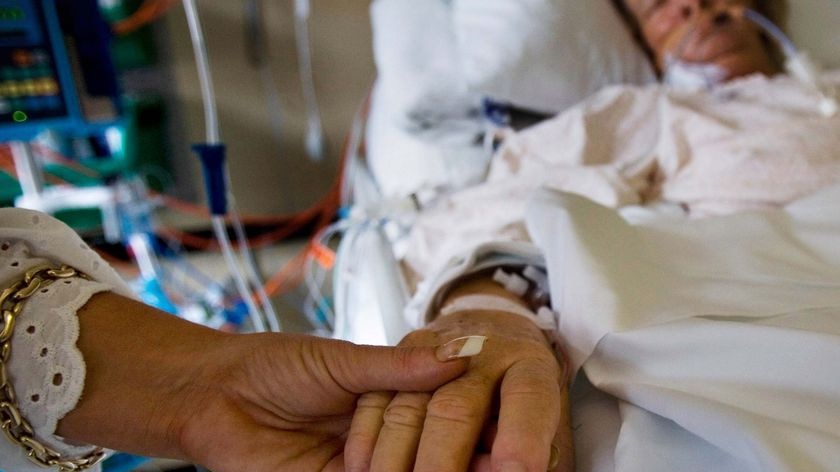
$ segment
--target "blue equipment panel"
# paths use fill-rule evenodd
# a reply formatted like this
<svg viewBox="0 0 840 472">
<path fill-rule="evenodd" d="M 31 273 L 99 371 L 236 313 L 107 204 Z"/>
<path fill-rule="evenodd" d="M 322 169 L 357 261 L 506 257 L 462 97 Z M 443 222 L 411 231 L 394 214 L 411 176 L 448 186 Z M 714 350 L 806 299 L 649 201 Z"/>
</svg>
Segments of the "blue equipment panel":
<svg viewBox="0 0 840 472">
<path fill-rule="evenodd" d="M 46 128 L 72 135 L 85 135 L 91 130 L 81 110 L 77 88 L 80 81 L 75 80 L 67 50 L 55 0 L 0 0 L 0 141 L 30 139 Z"/>
</svg>

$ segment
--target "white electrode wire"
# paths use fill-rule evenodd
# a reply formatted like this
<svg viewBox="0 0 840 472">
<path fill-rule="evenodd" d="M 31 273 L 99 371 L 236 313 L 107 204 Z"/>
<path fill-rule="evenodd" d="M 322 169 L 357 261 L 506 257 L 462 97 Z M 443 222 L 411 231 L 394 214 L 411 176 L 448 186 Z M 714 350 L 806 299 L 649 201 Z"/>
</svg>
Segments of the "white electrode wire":
<svg viewBox="0 0 840 472">
<path fill-rule="evenodd" d="M 309 0 L 295 0 L 295 30 L 299 61 L 299 71 L 303 95 L 307 112 L 307 131 L 305 144 L 310 159 L 314 161 L 321 161 L 324 155 L 323 132 L 314 80 L 311 49 L 309 38 L 309 22 L 311 6 Z"/>
<path fill-rule="evenodd" d="M 208 145 L 217 145 L 221 144 L 218 118 L 214 90 L 204 38 L 195 1 L 191 0 L 182 0 L 190 32 L 195 57 L 204 109 L 206 128 L 206 140 Z M 266 331 L 266 326 L 260 311 L 254 302 L 242 271 L 238 264 L 228 236 L 225 222 L 222 216 L 214 215 L 211 219 L 215 235 L 218 241 L 224 258 L 234 280 L 237 290 L 247 307 L 256 331 Z"/>
<path fill-rule="evenodd" d="M 249 246 L 247 236 L 235 205 L 235 203 L 231 198 L 230 203 L 231 210 L 230 214 L 239 245 L 240 249 L 240 256 L 244 262 L 247 277 L 252 287 L 256 292 L 264 311 L 263 312 L 268 323 L 269 329 L 273 332 L 281 332 L 282 330 L 280 319 L 270 299 L 265 290 L 264 283 L 258 272 L 255 257 Z"/>
<path fill-rule="evenodd" d="M 235 256 L 232 250 L 230 241 L 227 235 L 227 230 L 224 218 L 215 214 L 211 219 L 214 231 L 222 248 L 222 253 L 226 262 L 232 273 L 237 290 L 248 308 L 248 312 L 254 326 L 255 331 L 259 332 L 263 332 L 267 331 L 265 323 L 251 295 L 245 279 L 238 267 Z"/>
</svg>

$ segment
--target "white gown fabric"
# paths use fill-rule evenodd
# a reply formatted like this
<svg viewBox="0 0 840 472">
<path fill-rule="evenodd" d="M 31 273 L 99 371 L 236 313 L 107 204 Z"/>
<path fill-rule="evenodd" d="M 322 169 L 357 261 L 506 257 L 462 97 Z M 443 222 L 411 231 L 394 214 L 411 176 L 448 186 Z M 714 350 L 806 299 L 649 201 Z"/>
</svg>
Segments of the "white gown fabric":
<svg viewBox="0 0 840 472">
<path fill-rule="evenodd" d="M 7 370 L 18 397 L 19 408 L 35 429 L 36 437 L 52 448 L 71 456 L 81 455 L 91 450 L 89 446 L 67 444 L 54 434 L 59 420 L 75 407 L 82 395 L 85 375 L 85 364 L 81 353 L 76 346 L 79 332 L 79 325 L 76 313 L 95 293 L 112 290 L 126 296 L 133 296 L 130 290 L 111 267 L 84 243 L 73 230 L 57 220 L 37 212 L 11 208 L 0 208 L 0 287 L 4 288 L 20 279 L 26 271 L 40 264 L 68 264 L 89 275 L 94 281 L 74 278 L 52 284 L 28 300 L 16 324 L 12 341 L 12 354 Z M 21 448 L 13 444 L 3 436 L 0 440 L 0 472 L 41 472 L 45 470 L 29 461 Z"/>
<path fill-rule="evenodd" d="M 446 196 L 435 206 L 424 210 L 413 226 L 404 262 L 416 273 L 425 275 L 447 257 L 492 240 L 528 239 L 521 225 L 524 209 L 534 190 L 541 186 L 582 195 L 604 205 L 617 208 L 656 201 L 684 207 L 691 217 L 727 214 L 748 209 L 769 208 L 784 205 L 840 180 L 840 113 L 830 118 L 819 114 L 820 96 L 793 78 L 782 75 L 771 78 L 755 75 L 725 83 L 712 91 L 685 91 L 656 86 L 619 86 L 607 88 L 560 115 L 521 132 L 508 135 L 492 161 L 487 182 Z M 840 94 L 840 70 L 824 75 L 825 82 L 834 85 Z"/>
<path fill-rule="evenodd" d="M 541 253 L 547 262 L 554 307 L 559 314 L 560 334 L 574 369 L 580 373 L 571 394 L 579 472 L 752 472 L 836 471 L 840 460 L 840 319 L 840 186 L 835 186 L 781 209 L 753 211 L 690 221 L 682 217 L 638 217 L 633 225 L 615 211 L 574 195 L 542 189 L 528 207 L 527 228 L 536 246 L 520 243 L 485 245 L 470 257 L 453 260 L 452 268 L 429 281 L 411 307 L 409 320 L 419 325 L 434 304 L 432 293 L 439 293 L 453 278 L 476 267 L 510 262 L 512 256 L 533 264 Z"/>
</svg>

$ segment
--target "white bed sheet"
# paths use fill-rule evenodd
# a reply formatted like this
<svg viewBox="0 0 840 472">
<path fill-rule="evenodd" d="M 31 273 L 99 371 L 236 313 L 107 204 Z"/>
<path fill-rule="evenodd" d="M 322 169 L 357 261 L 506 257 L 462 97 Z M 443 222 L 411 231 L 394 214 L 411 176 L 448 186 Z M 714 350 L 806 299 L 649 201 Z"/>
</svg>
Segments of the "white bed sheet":
<svg viewBox="0 0 840 472">
<path fill-rule="evenodd" d="M 664 217 L 633 226 L 616 212 L 580 197 L 542 190 L 529 209 L 528 229 L 548 262 L 554 306 L 560 313 L 561 332 L 574 367 L 581 368 L 597 391 L 582 382 L 576 383 L 573 399 L 580 471 L 832 471 L 840 464 L 840 318 L 840 185 L 780 209 L 698 220 Z"/>
</svg>

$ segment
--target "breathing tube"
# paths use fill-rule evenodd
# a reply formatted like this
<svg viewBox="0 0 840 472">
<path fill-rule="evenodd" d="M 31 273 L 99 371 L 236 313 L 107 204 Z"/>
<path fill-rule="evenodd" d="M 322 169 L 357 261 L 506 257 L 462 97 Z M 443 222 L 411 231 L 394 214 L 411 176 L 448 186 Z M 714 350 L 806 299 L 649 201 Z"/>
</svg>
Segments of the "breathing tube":
<svg viewBox="0 0 840 472">
<path fill-rule="evenodd" d="M 776 25 L 766 17 L 753 9 L 740 7 L 731 7 L 719 13 L 735 17 L 743 18 L 755 24 L 780 45 L 785 58 L 785 67 L 787 72 L 816 92 L 821 96 L 819 111 L 825 117 L 834 116 L 840 108 L 834 90 L 821 81 L 819 69 L 806 53 L 799 50 L 788 36 Z M 690 63 L 680 59 L 685 48 L 696 27 L 696 23 L 687 28 L 675 49 L 666 57 L 665 70 L 665 82 L 672 85 L 680 86 L 712 88 L 726 79 L 726 71 L 714 64 Z"/>
</svg>

